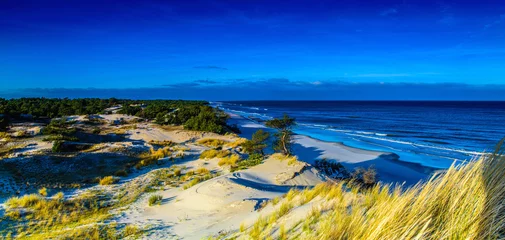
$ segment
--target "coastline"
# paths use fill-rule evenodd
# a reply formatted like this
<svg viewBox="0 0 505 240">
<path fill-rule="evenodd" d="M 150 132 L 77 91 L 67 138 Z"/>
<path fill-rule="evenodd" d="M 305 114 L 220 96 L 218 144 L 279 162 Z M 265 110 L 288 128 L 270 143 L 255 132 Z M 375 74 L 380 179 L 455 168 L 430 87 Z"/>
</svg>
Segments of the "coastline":
<svg viewBox="0 0 505 240">
<path fill-rule="evenodd" d="M 321 140 L 305 135 L 296 134 L 294 137 L 293 151 L 299 160 L 312 164 L 318 159 L 325 159 L 343 164 L 347 169 L 352 170 L 359 167 L 365 168 L 372 167 L 376 169 L 380 181 L 387 184 L 392 184 L 397 183 L 409 186 L 428 179 L 428 178 L 436 169 L 422 166 L 419 164 L 400 161 L 398 155 L 394 153 L 357 148 L 348 146 L 342 143 L 325 141 Z M 240 137 L 250 138 L 253 133 L 260 129 L 269 131 L 269 128 L 252 120 L 234 113 L 226 112 L 230 117 L 229 122 L 238 126 L 242 132 Z"/>
</svg>

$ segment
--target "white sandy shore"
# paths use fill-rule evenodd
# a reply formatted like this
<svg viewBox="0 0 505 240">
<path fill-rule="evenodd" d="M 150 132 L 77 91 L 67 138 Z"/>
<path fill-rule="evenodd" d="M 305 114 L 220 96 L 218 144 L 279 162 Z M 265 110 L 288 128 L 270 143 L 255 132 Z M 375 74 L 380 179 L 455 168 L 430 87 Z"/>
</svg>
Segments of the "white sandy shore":
<svg viewBox="0 0 505 240">
<path fill-rule="evenodd" d="M 412 185 L 418 182 L 426 179 L 429 175 L 431 170 L 416 164 L 400 161 L 398 155 L 393 153 L 368 150 L 350 147 L 340 143 L 322 141 L 303 135 L 295 135 L 294 140 L 293 150 L 300 160 L 312 164 L 318 159 L 326 159 L 342 163 L 347 168 L 351 170 L 357 167 L 362 167 L 367 168 L 372 165 L 377 171 L 379 176 L 379 180 L 385 183 L 404 183 L 408 185 Z M 228 113 L 231 117 L 230 121 L 240 127 L 243 137 L 250 138 L 252 134 L 259 129 L 267 129 L 266 127 L 253 121 L 232 113 Z"/>
</svg>

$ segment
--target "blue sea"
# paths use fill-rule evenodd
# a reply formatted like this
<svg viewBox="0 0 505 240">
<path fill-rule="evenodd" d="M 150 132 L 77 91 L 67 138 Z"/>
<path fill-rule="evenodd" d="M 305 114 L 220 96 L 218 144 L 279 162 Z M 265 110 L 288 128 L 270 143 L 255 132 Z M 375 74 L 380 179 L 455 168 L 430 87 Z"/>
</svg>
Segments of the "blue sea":
<svg viewBox="0 0 505 240">
<path fill-rule="evenodd" d="M 498 141 L 505 136 L 505 102 L 459 102 L 437 101 L 243 101 L 239 102 L 214 102 L 210 104 L 226 111 L 232 112 L 259 122 L 282 116 L 285 113 L 296 119 L 295 133 L 305 135 L 325 141 L 341 142 L 349 146 L 365 149 L 392 152 L 399 155 L 401 161 L 417 163 L 427 167 L 441 169 L 448 168 L 451 164 L 464 162 L 471 159 L 485 151 L 491 151 Z"/>
</svg>

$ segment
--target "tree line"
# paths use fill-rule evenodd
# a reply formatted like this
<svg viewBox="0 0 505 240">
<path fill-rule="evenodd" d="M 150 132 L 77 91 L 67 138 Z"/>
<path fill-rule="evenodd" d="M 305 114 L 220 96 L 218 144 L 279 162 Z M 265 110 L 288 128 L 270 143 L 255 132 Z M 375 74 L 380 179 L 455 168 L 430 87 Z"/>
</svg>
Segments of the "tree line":
<svg viewBox="0 0 505 240">
<path fill-rule="evenodd" d="M 0 98 L 0 130 L 6 130 L 10 119 L 19 119 L 28 116 L 35 119 L 42 118 L 53 118 L 74 115 L 106 114 L 111 112 L 106 109 L 118 106 L 118 113 L 136 116 L 155 121 L 160 124 L 165 124 L 184 125 L 185 129 L 222 133 L 230 131 L 238 131 L 237 127 L 229 126 L 225 123 L 228 117 L 223 111 L 208 106 L 208 102 L 204 101 L 174 100 L 136 100 L 109 98 L 110 99 L 89 98 L 73 99 L 65 98 L 61 99 L 55 98 L 32 98 L 4 99 Z"/>
</svg>

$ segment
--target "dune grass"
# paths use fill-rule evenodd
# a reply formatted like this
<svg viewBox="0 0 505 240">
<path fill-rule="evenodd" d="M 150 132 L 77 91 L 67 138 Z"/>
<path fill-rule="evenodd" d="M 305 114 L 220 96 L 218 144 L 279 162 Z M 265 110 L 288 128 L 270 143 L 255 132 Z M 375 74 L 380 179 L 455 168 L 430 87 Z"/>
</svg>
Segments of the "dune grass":
<svg viewBox="0 0 505 240">
<path fill-rule="evenodd" d="M 160 204 L 162 199 L 162 196 L 160 195 L 151 195 L 148 200 L 149 207 L 150 206 L 154 206 L 152 205 Z"/>
<path fill-rule="evenodd" d="M 227 165 L 233 167 L 235 167 L 236 166 L 238 161 L 240 161 L 240 156 L 236 154 L 233 154 L 227 157 L 224 157 L 219 160 L 218 165 L 221 166 Z"/>
<path fill-rule="evenodd" d="M 235 148 L 242 145 L 243 144 L 248 140 L 245 138 L 238 138 L 238 139 L 232 142 L 230 142 L 224 145 L 231 148 Z"/>
<path fill-rule="evenodd" d="M 202 152 L 199 158 L 202 159 L 220 158 L 222 158 L 228 156 L 230 153 L 230 151 L 225 150 L 221 150 L 209 149 L 211 150 L 206 150 Z"/>
<path fill-rule="evenodd" d="M 288 165 L 292 165 L 298 162 L 298 158 L 297 157 L 293 155 L 288 155 L 290 156 L 280 153 L 276 153 L 271 156 L 271 157 L 280 161 L 288 161 Z"/>
<path fill-rule="evenodd" d="M 108 176 L 104 177 L 99 180 L 99 184 L 102 185 L 111 185 L 116 183 L 120 180 L 119 179 L 112 176 Z"/>
<path fill-rule="evenodd" d="M 505 163 L 501 142 L 495 153 L 461 166 L 453 166 L 446 171 L 435 175 L 428 181 L 403 190 L 401 186 L 383 185 L 378 184 L 369 188 L 363 188 L 358 184 L 340 182 L 339 184 L 322 183 L 313 188 L 302 191 L 290 191 L 286 196 L 283 205 L 271 216 L 275 222 L 265 223 L 268 217 L 262 218 L 250 227 L 248 236 L 263 238 L 276 234 L 280 237 L 291 239 L 295 238 L 304 239 L 503 239 L 505 232 Z M 275 234 L 273 229 L 279 229 L 281 218 L 291 210 L 286 204 L 291 204 L 295 208 L 317 198 L 323 199 L 319 205 L 320 209 L 311 211 L 298 226 L 285 229 L 286 234 L 279 236 L 279 231 Z"/>
<path fill-rule="evenodd" d="M 165 147 L 155 150 L 152 148 L 147 152 L 140 154 L 139 157 L 141 160 L 136 164 L 136 168 L 138 169 L 147 166 L 157 163 L 159 159 L 160 159 L 171 156 L 172 154 L 170 147 Z"/>
<path fill-rule="evenodd" d="M 212 147 L 217 148 L 215 147 L 220 147 L 228 143 L 228 141 L 222 140 L 220 139 L 204 138 L 199 140 L 198 139 L 197 143 L 208 147 Z"/>
</svg>

